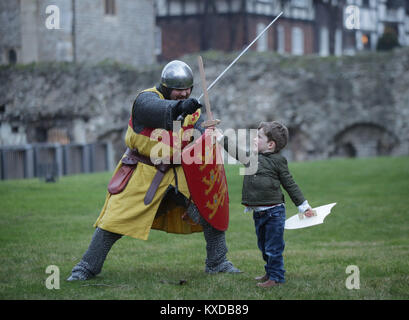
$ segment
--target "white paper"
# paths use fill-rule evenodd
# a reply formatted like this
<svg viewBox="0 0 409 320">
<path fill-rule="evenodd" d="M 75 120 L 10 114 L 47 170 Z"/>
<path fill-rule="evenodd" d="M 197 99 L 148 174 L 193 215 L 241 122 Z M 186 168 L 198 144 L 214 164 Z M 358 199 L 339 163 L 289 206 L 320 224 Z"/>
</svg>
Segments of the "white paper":
<svg viewBox="0 0 409 320">
<path fill-rule="evenodd" d="M 296 214 L 285 221 L 285 229 L 296 229 L 308 227 L 316 225 L 323 223 L 324 220 L 326 216 L 330 213 L 332 208 L 336 205 L 336 203 L 332 203 L 322 206 L 311 209 L 316 211 L 317 215 L 312 217 L 305 217 L 305 215 L 303 219 L 300 219 L 298 214 Z"/>
</svg>

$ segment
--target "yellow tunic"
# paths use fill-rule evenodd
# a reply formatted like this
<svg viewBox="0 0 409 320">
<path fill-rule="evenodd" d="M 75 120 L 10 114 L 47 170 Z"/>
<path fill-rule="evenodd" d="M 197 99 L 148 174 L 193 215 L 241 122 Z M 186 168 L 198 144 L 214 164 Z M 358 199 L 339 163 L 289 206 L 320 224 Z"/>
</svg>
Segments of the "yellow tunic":
<svg viewBox="0 0 409 320">
<path fill-rule="evenodd" d="M 175 180 L 174 171 L 171 169 L 166 172 L 158 188 L 152 201 L 147 205 L 144 204 L 144 198 L 153 178 L 157 171 L 154 167 L 139 162 L 126 187 L 121 193 L 113 195 L 108 193 L 103 207 L 99 216 L 94 225 L 108 231 L 144 240 L 147 240 L 151 228 L 173 233 L 186 234 L 203 231 L 202 227 L 185 220 L 181 218 L 187 209 L 181 207 L 177 207 L 163 215 L 155 219 L 155 216 L 164 195 L 169 185 L 175 186 Z M 158 144 L 162 143 L 160 139 L 151 138 L 155 135 L 148 136 L 135 133 L 132 127 L 129 124 L 125 140 L 127 146 L 132 149 L 137 149 L 143 155 L 148 156 L 153 147 L 158 147 Z M 190 194 L 182 167 L 177 165 L 176 170 L 178 181 L 178 190 L 189 199 Z M 200 109 L 194 114 L 186 117 L 181 129 L 181 133 L 188 128 L 191 128 L 198 119 L 200 115 Z M 158 94 L 161 99 L 165 98 L 155 87 L 144 91 L 152 91 Z M 120 160 L 115 170 L 114 174 L 122 165 Z M 167 131 L 171 137 L 173 132 Z M 173 149 L 170 147 L 171 155 Z"/>
</svg>

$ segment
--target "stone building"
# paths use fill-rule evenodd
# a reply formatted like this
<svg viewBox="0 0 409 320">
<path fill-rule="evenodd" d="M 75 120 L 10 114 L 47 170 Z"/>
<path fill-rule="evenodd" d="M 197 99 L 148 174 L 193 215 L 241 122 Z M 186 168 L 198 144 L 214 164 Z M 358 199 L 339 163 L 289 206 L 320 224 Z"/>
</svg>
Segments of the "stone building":
<svg viewBox="0 0 409 320">
<path fill-rule="evenodd" d="M 409 46 L 409 1 L 400 0 L 213 0 L 156 0 L 157 43 L 161 44 L 160 59 L 169 60 L 185 54 L 212 49 L 225 51 L 240 50 L 253 39 L 283 10 L 283 14 L 280 19 L 255 45 L 253 49 L 259 51 L 275 51 L 279 53 L 296 55 L 311 54 L 318 54 L 322 56 L 350 54 L 365 50 L 375 50 L 378 39 L 388 29 L 397 35 L 400 45 Z"/>
<path fill-rule="evenodd" d="M 401 46 L 409 46 L 409 0 L 138 0 L 45 0 L 31 1 L 2 0 L 0 4 L 0 64 L 48 61 L 100 62 L 107 59 L 136 66 L 154 63 L 157 59 L 167 61 L 187 54 L 211 49 L 229 52 L 242 49 L 280 12 L 284 13 L 280 20 L 252 48 L 258 51 L 274 51 L 284 54 L 302 55 L 306 54 L 333 55 L 352 54 L 365 50 L 375 50 L 378 40 L 386 31 L 395 33 Z"/>
<path fill-rule="evenodd" d="M 156 59 L 154 52 L 154 33 L 155 27 L 154 8 L 152 0 L 39 0 L 35 1 L 23 0 L 1 0 L 0 5 L 0 64 L 40 62 L 49 61 L 88 62 L 94 63 L 106 60 L 116 61 L 134 66 L 138 66 L 155 63 Z"/>
<path fill-rule="evenodd" d="M 152 0 L 36 0 L 0 0 L 0 65 L 15 64 L 26 64 L 34 62 L 73 62 L 93 64 L 105 61 L 118 62 L 136 67 L 150 65 L 156 62 L 154 50 L 154 32 L 155 28 L 154 7 Z M 58 75 L 54 74 L 53 83 L 45 84 L 40 77 L 34 85 L 40 88 L 45 85 L 44 100 L 39 104 L 33 96 L 27 97 L 30 105 L 42 110 L 43 117 L 33 117 L 22 122 L 0 119 L 0 145 L 18 145 L 26 143 L 43 142 L 67 144 L 71 142 L 86 143 L 85 125 L 86 117 L 81 117 L 81 111 L 72 112 L 68 115 L 52 111 L 56 103 L 55 99 L 66 99 L 65 106 L 70 109 L 75 108 L 74 96 L 56 97 L 60 83 Z M 0 103 L 0 118 L 6 111 L 6 104 Z M 77 74 L 77 84 L 81 82 Z M 26 94 L 20 91 L 15 94 Z M 29 82 L 29 74 L 25 81 Z M 101 78 L 94 81 L 103 81 Z"/>
</svg>

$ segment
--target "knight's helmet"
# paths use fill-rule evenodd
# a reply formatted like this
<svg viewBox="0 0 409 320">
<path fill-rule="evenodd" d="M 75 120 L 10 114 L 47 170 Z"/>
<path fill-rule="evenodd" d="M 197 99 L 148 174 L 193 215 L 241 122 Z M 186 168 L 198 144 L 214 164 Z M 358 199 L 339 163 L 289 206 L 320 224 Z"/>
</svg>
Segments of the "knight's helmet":
<svg viewBox="0 0 409 320">
<path fill-rule="evenodd" d="M 163 68 L 161 76 L 161 85 L 167 88 L 172 89 L 185 89 L 192 88 L 194 80 L 193 79 L 193 73 L 190 67 L 185 63 L 178 60 L 174 60 L 170 62 Z"/>
</svg>

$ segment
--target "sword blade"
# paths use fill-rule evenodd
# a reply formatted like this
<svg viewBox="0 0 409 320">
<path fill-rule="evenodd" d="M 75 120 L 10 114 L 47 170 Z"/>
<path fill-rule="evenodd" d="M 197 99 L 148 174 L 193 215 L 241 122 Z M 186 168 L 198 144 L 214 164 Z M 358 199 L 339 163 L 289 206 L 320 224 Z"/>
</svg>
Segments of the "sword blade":
<svg viewBox="0 0 409 320">
<path fill-rule="evenodd" d="M 211 83 L 207 89 L 208 92 L 225 73 L 239 60 L 241 56 L 245 54 L 252 45 L 268 30 L 283 13 L 284 12 L 280 12 L 273 21 L 271 21 L 269 25 L 263 29 L 257 37 L 242 51 L 224 71 Z M 204 94 L 203 92 L 198 99 L 200 101 Z"/>
<path fill-rule="evenodd" d="M 199 69 L 201 80 L 201 84 L 203 92 L 202 94 L 204 95 L 204 102 L 206 110 L 206 112 L 208 120 L 213 120 L 213 118 L 211 113 L 210 100 L 209 102 L 208 92 L 206 88 L 206 78 L 203 63 L 202 57 L 200 56 L 198 56 L 198 61 Z"/>
</svg>

